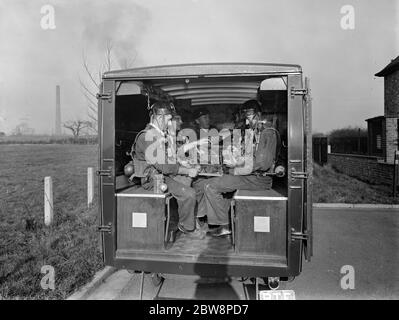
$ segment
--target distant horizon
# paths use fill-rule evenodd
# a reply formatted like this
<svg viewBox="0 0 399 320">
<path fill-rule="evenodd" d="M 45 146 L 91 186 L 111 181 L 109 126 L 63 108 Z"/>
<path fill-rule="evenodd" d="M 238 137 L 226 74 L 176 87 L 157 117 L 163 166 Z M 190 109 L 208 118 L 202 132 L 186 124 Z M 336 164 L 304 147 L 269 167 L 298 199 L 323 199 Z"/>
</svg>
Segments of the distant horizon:
<svg viewBox="0 0 399 320">
<path fill-rule="evenodd" d="M 65 127 L 60 128 L 65 132 L 59 135 L 52 133 L 35 132 L 31 134 L 13 134 L 12 132 L 8 133 L 4 132 L 5 131 L 0 131 L 0 133 L 2 132 L 6 134 L 5 136 L 10 137 L 16 137 L 20 136 L 27 137 L 41 137 L 39 136 L 48 137 L 58 137 L 69 136 L 73 136 L 73 134 L 66 131 Z M 336 128 L 331 130 L 327 132 L 324 132 L 312 130 L 312 135 L 318 134 L 329 135 L 332 131 L 344 129 L 356 129 L 367 130 L 367 125 L 363 126 L 365 127 L 355 126 L 351 126 Z M 92 133 L 94 134 L 82 134 L 79 136 L 96 136 L 97 134 Z"/>
</svg>

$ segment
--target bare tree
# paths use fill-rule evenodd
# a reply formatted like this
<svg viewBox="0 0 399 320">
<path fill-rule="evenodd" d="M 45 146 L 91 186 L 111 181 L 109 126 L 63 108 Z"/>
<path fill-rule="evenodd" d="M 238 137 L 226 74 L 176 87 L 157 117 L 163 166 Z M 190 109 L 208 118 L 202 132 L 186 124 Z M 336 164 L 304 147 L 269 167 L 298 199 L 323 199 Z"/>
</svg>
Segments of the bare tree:
<svg viewBox="0 0 399 320">
<path fill-rule="evenodd" d="M 98 108 L 96 94 L 99 92 L 103 73 L 111 70 L 115 67 L 114 64 L 113 53 L 114 47 L 112 41 L 107 41 L 106 44 L 103 63 L 97 68 L 96 72 L 92 71 L 89 65 L 88 60 L 84 52 L 83 55 L 83 68 L 85 72 L 86 78 L 85 80 L 79 79 L 83 95 L 84 95 L 87 101 L 88 105 L 88 116 L 89 120 L 92 124 L 89 129 L 97 133 L 98 123 L 97 116 Z M 119 66 L 121 68 L 128 68 L 132 66 L 136 57 L 135 56 L 130 58 L 123 57 L 118 60 L 120 61 Z"/>
<path fill-rule="evenodd" d="M 64 123 L 63 126 L 68 129 L 71 130 L 72 133 L 75 138 L 80 136 L 82 130 L 86 128 L 89 128 L 93 125 L 88 121 L 80 120 L 76 120 L 74 121 L 69 121 Z"/>
</svg>

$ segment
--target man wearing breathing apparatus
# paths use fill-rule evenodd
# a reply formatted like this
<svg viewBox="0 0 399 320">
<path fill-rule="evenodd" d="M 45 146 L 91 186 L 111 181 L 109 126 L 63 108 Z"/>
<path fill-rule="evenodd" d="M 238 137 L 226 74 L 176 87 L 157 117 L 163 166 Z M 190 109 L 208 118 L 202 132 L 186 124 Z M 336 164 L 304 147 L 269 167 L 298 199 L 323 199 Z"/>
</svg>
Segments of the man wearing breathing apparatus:
<svg viewBox="0 0 399 320">
<path fill-rule="evenodd" d="M 194 212 L 196 201 L 196 194 L 194 189 L 174 179 L 177 175 L 182 176 L 187 176 L 193 178 L 198 175 L 199 168 L 195 166 L 191 167 L 184 167 L 177 162 L 175 157 L 168 152 L 168 148 L 173 142 L 170 135 L 166 132 L 170 126 L 174 111 L 173 105 L 167 102 L 158 101 L 152 105 L 150 113 L 151 117 L 150 122 L 145 129 L 137 134 L 136 139 L 132 147 L 132 155 L 134 167 L 134 176 L 140 178 L 142 187 L 147 190 L 152 190 L 154 175 L 162 173 L 169 192 L 176 198 L 178 205 L 178 211 L 179 219 L 178 228 L 181 232 L 197 236 L 202 236 L 195 228 Z"/>
<path fill-rule="evenodd" d="M 276 160 L 277 134 L 276 130 L 268 130 L 263 127 L 271 127 L 271 122 L 265 119 L 260 123 L 260 107 L 257 100 L 249 100 L 243 104 L 242 111 L 245 115 L 246 122 L 245 129 L 245 138 L 238 147 L 233 145 L 237 149 L 242 149 L 235 152 L 228 149 L 223 151 L 224 164 L 229 167 L 230 174 L 211 179 L 204 187 L 206 208 L 209 225 L 219 226 L 210 230 L 209 235 L 217 237 L 231 234 L 231 229 L 229 223 L 229 216 L 230 200 L 223 196 L 224 194 L 236 191 L 237 189 L 250 190 L 259 190 L 270 189 L 272 186 L 272 178 L 267 173 L 272 172 Z"/>
</svg>

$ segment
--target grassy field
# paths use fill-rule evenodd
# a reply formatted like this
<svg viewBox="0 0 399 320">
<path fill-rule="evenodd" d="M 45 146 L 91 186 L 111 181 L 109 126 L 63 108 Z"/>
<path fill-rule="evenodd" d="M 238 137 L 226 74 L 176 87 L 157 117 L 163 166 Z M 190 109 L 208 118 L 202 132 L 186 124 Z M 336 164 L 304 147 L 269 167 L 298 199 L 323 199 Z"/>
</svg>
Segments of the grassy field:
<svg viewBox="0 0 399 320">
<path fill-rule="evenodd" d="M 8 136 L 0 136 L 0 145 L 9 144 L 97 144 L 98 140 L 96 135 L 91 135 L 87 136 L 87 135 L 76 137 L 64 135 L 64 136 L 40 135 L 12 135 Z"/>
<path fill-rule="evenodd" d="M 95 227 L 98 225 L 97 206 L 87 210 L 86 203 L 86 178 L 87 166 L 97 167 L 97 146 L 91 145 L 0 145 L 0 295 L 5 299 L 19 298 L 24 299 L 63 299 L 90 280 L 94 273 L 102 267 L 99 237 Z M 396 203 L 389 195 L 389 187 L 370 186 L 365 183 L 336 172 L 328 166 L 322 167 L 316 165 L 314 172 L 314 202 L 379 203 Z M 53 182 L 55 222 L 49 229 L 43 225 L 43 192 L 45 176 L 52 176 Z M 45 265 L 52 265 L 55 270 L 55 290 L 43 290 L 39 284 L 43 276 L 40 268 Z"/>
<path fill-rule="evenodd" d="M 60 299 L 65 298 L 77 288 L 87 282 L 94 273 L 102 267 L 98 233 L 94 230 L 98 224 L 97 217 L 97 206 L 87 210 L 86 171 L 89 166 L 97 167 L 97 146 L 89 145 L 2 145 L 0 150 L 0 294 L 4 299 L 21 298 Z M 43 192 L 45 176 L 51 176 L 53 180 L 55 222 L 51 228 L 45 227 L 43 221 Z M 43 276 L 40 272 L 43 265 L 52 265 L 55 271 L 55 290 L 42 290 L 40 283 Z"/>
<path fill-rule="evenodd" d="M 322 167 L 316 164 L 314 166 L 314 180 L 313 201 L 316 203 L 349 203 L 386 204 L 399 204 L 399 198 L 394 199 L 391 195 L 391 187 L 379 185 L 370 185 L 366 183 L 338 172 L 333 169 L 328 165 Z"/>
</svg>

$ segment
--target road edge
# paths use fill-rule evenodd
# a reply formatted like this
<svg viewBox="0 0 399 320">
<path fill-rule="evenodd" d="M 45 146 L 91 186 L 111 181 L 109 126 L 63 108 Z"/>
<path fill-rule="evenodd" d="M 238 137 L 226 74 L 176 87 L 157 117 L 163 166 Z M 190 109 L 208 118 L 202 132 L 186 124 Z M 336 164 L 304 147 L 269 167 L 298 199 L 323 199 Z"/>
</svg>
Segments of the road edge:
<svg viewBox="0 0 399 320">
<path fill-rule="evenodd" d="M 117 271 L 117 269 L 113 267 L 107 266 L 106 267 L 99 271 L 95 274 L 93 279 L 90 282 L 79 289 L 74 293 L 67 298 L 66 300 L 84 300 L 97 288 L 111 275 Z"/>
<path fill-rule="evenodd" d="M 395 204 L 361 204 L 341 203 L 314 203 L 313 206 L 315 208 L 332 208 L 330 209 L 337 208 L 350 208 L 369 209 L 399 209 L 399 205 Z"/>
</svg>

